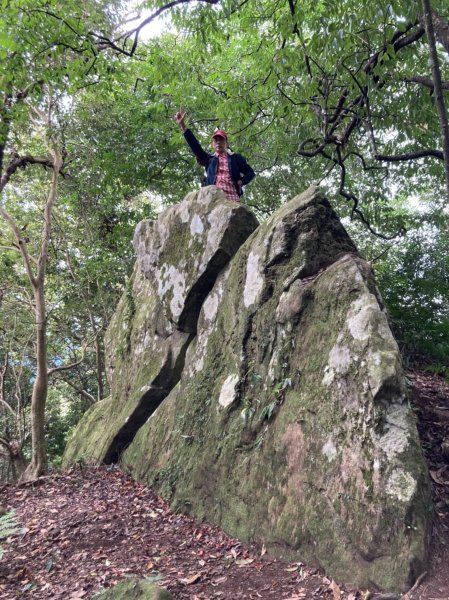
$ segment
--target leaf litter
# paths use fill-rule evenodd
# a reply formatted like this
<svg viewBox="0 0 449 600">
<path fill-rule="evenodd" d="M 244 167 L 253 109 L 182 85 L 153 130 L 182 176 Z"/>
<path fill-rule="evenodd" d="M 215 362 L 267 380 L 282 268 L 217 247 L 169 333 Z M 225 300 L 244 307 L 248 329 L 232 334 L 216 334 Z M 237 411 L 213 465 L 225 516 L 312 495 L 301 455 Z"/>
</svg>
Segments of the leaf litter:
<svg viewBox="0 0 449 600">
<path fill-rule="evenodd" d="M 71 471 L 47 477 L 45 483 L 35 487 L 6 486 L 3 490 L 4 502 L 15 509 L 27 533 L 12 539 L 0 564 L 0 599 L 7 600 L 18 598 L 65 600 L 84 600 L 128 577 L 144 577 L 168 588 L 176 599 L 280 599 L 309 597 L 333 600 L 332 591 L 322 584 L 322 574 L 316 569 L 274 559 L 267 552 L 265 546 L 245 545 L 227 535 L 220 529 L 173 512 L 165 501 L 116 467 L 77 467 Z M 320 585 L 320 594 L 313 593 Z"/>
<path fill-rule="evenodd" d="M 117 468 L 103 467 L 77 468 L 65 473 L 51 475 L 38 485 L 22 487 L 7 485 L 2 490 L 2 502 L 8 508 L 15 508 L 23 528 L 21 535 L 10 539 L 4 546 L 6 551 L 0 563 L 0 600 L 18 599 L 89 600 L 94 595 L 128 577 L 144 577 L 166 587 L 177 600 L 271 599 L 282 600 L 359 600 L 376 595 L 342 586 L 316 569 L 297 562 L 286 562 L 270 557 L 265 546 L 245 545 L 227 535 L 221 530 L 172 511 L 161 498 Z M 415 387 L 413 402 L 424 452 L 428 461 L 437 519 L 434 535 L 432 564 L 424 583 L 407 595 L 408 600 L 429 600 L 433 597 L 449 598 L 449 562 L 445 548 L 449 547 L 449 491 L 446 453 L 449 436 L 449 387 L 442 378 L 415 369 L 409 376 Z"/>
</svg>

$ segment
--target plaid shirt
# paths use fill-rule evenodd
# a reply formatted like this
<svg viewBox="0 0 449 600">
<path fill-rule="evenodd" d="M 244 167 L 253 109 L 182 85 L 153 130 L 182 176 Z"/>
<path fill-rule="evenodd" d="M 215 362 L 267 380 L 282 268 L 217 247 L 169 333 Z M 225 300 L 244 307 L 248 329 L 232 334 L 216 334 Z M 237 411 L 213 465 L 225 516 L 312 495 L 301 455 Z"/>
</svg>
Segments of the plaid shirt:
<svg viewBox="0 0 449 600">
<path fill-rule="evenodd" d="M 239 202 L 240 200 L 239 196 L 237 192 L 236 187 L 234 183 L 231 178 L 230 171 L 229 173 L 228 156 L 226 152 L 222 154 L 217 154 L 218 158 L 218 166 L 216 178 L 215 185 L 219 188 L 225 193 L 229 200 Z"/>
</svg>

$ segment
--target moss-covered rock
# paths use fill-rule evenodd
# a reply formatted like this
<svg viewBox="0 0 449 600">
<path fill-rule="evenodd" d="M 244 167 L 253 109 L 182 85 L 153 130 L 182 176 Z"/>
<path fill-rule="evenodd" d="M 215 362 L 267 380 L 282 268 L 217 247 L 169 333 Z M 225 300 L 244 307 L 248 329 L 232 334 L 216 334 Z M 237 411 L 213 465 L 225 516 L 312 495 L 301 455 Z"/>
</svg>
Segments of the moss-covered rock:
<svg viewBox="0 0 449 600">
<path fill-rule="evenodd" d="M 181 203 L 166 210 L 157 221 L 144 221 L 137 227 L 134 239 L 137 257 L 134 271 L 108 329 L 105 342 L 107 373 L 111 388 L 111 400 L 94 407 L 80 423 L 69 441 L 64 457 L 65 466 L 81 455 L 95 462 L 116 462 L 137 431 L 153 413 L 180 378 L 186 350 L 194 335 L 200 308 L 220 272 L 257 225 L 257 219 L 247 207 L 227 200 L 222 191 L 212 186 L 187 195 Z"/>
<path fill-rule="evenodd" d="M 113 424 L 127 418 L 135 434 L 121 461 L 138 478 L 149 483 L 176 508 L 222 526 L 227 532 L 245 540 L 262 542 L 279 556 L 320 564 L 332 576 L 348 583 L 398 591 L 406 589 L 425 566 L 431 509 L 427 476 L 413 417 L 408 404 L 399 353 L 369 266 L 361 259 L 327 200 L 314 187 L 285 205 L 249 237 L 226 266 L 217 267 L 213 285 L 199 285 L 186 274 L 178 286 L 182 269 L 203 271 L 205 251 L 193 246 L 192 236 L 208 237 L 208 212 L 198 223 L 191 208 L 167 214 L 164 227 L 144 223 L 135 235 L 139 266 L 131 292 L 124 296 L 108 333 L 111 344 L 112 401 L 105 408 Z M 145 379 L 141 372 L 157 378 L 164 393 L 150 419 L 136 420 L 133 416 Z M 93 436 L 83 447 L 101 446 L 110 433 L 98 431 L 101 409 L 87 416 L 71 444 L 73 457 L 84 450 L 79 436 Z M 147 349 L 142 339 L 149 333 L 182 347 L 179 369 L 167 360 L 162 371 L 162 352 L 150 342 Z M 177 238 L 190 249 L 188 258 L 174 258 Z M 196 199 L 206 202 L 216 188 L 206 188 Z M 195 297 L 193 312 L 183 312 Z M 222 200 L 218 212 L 230 205 Z"/>
<path fill-rule="evenodd" d="M 94 596 L 91 600 L 173 600 L 173 596 L 165 589 L 150 582 L 144 579 L 129 579 L 131 580 L 124 581 L 101 593 Z"/>
</svg>

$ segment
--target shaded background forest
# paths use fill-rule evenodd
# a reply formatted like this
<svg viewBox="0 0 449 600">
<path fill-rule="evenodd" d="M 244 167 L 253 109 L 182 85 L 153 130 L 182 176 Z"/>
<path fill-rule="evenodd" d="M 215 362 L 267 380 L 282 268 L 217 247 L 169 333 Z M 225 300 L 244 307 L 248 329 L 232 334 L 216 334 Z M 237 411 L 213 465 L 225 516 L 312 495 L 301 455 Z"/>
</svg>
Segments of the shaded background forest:
<svg viewBox="0 0 449 600">
<path fill-rule="evenodd" d="M 214 128 L 228 130 L 232 149 L 245 155 L 257 173 L 244 198 L 261 220 L 312 183 L 322 185 L 364 257 L 372 263 L 405 361 L 418 361 L 433 371 L 449 375 L 449 259 L 447 219 L 448 192 L 447 111 L 449 80 L 449 10 L 445 1 L 432 0 L 427 12 L 435 36 L 434 55 L 426 17 L 426 1 L 397 0 L 393 2 L 305 0 L 180 0 L 169 3 L 151 0 L 131 6 L 129 2 L 98 0 L 56 2 L 39 0 L 3 0 L 0 21 L 0 166 L 1 170 L 0 251 L 0 443 L 2 478 L 20 474 L 30 457 L 42 453 L 41 464 L 34 463 L 34 475 L 45 470 L 47 451 L 50 464 L 58 465 L 68 433 L 89 405 L 109 395 L 104 370 L 103 335 L 133 267 L 132 236 L 135 225 L 197 188 L 203 174 L 186 147 L 172 116 L 182 107 L 188 114 L 188 121 L 205 146 Z M 145 34 L 156 20 L 161 32 L 151 37 Z"/>
</svg>

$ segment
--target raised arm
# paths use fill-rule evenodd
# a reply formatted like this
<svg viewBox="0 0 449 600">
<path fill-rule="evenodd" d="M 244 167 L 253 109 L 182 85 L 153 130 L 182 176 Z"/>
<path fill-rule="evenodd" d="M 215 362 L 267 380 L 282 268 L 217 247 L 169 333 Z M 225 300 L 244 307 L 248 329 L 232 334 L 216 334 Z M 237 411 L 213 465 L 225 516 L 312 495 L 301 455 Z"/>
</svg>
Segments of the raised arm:
<svg viewBox="0 0 449 600">
<path fill-rule="evenodd" d="M 193 133 L 185 124 L 186 111 L 178 111 L 175 116 L 176 121 L 184 135 L 185 140 L 196 157 L 198 161 L 202 166 L 206 167 L 212 156 L 203 149 Z"/>
</svg>

